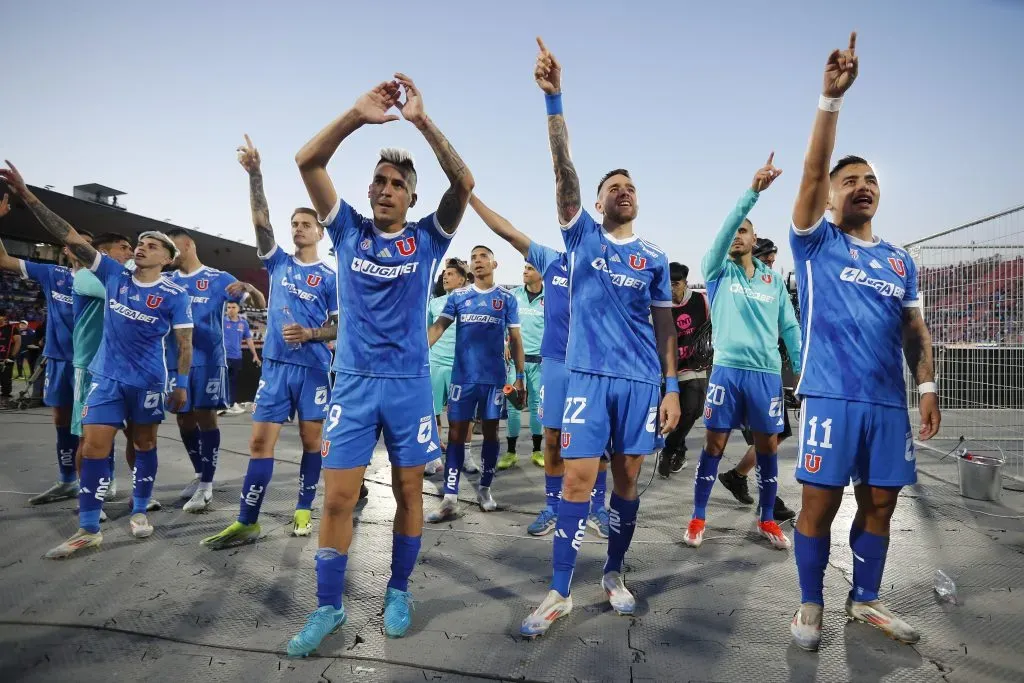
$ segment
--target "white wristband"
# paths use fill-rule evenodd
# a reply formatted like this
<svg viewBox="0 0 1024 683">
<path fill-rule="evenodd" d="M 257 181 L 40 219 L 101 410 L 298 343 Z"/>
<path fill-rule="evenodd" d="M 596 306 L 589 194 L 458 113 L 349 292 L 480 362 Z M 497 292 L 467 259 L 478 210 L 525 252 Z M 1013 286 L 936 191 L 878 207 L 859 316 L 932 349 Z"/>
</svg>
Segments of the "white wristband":
<svg viewBox="0 0 1024 683">
<path fill-rule="evenodd" d="M 937 384 L 934 382 L 926 382 L 918 385 L 919 395 L 923 395 L 929 393 L 937 393 Z"/>
<path fill-rule="evenodd" d="M 834 98 L 830 98 L 824 95 L 820 95 L 819 99 L 818 108 L 824 111 L 831 112 L 838 112 L 840 109 L 843 101 L 843 97 Z"/>
</svg>

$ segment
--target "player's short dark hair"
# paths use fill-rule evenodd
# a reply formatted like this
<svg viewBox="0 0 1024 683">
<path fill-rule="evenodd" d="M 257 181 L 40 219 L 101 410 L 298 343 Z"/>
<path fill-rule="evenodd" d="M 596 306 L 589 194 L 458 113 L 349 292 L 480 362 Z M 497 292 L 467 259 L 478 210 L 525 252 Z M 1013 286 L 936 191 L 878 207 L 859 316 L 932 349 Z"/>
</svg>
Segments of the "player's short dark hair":
<svg viewBox="0 0 1024 683">
<path fill-rule="evenodd" d="M 484 245 L 476 245 L 471 249 L 471 253 L 478 249 L 482 249 L 486 251 L 493 257 L 494 253 L 492 249 Z"/>
<path fill-rule="evenodd" d="M 124 242 L 131 246 L 132 242 L 129 238 L 119 233 L 111 232 L 104 232 L 93 238 L 93 247 L 97 249 L 107 245 L 112 245 L 118 242 Z"/>
<path fill-rule="evenodd" d="M 174 238 L 183 236 L 193 240 L 191 233 L 186 229 L 178 227 L 175 227 L 163 233 L 168 237 L 174 239 Z"/>
<path fill-rule="evenodd" d="M 777 253 L 778 249 L 775 243 L 770 238 L 757 238 L 752 254 L 756 258 L 760 258 L 773 253 Z"/>
<path fill-rule="evenodd" d="M 631 176 L 628 170 L 623 168 L 619 168 L 610 171 L 602 177 L 597 187 L 597 194 L 599 195 L 604 183 L 610 178 L 616 175 L 622 175 L 631 179 Z"/>
<path fill-rule="evenodd" d="M 461 277 L 466 278 L 468 274 L 468 270 L 465 264 L 455 259 L 450 259 L 445 265 L 442 271 L 450 268 L 455 270 L 459 273 Z"/>
<path fill-rule="evenodd" d="M 829 174 L 830 180 L 834 178 L 836 174 L 844 168 L 851 165 L 860 164 L 866 165 L 870 167 L 871 165 L 867 160 L 861 157 L 853 155 L 847 155 L 839 160 L 832 169 Z"/>
<path fill-rule="evenodd" d="M 672 262 L 669 264 L 670 268 L 670 281 L 686 280 L 688 277 L 689 270 L 688 266 L 678 262 Z"/>
<path fill-rule="evenodd" d="M 292 214 L 290 218 L 294 219 L 295 215 L 300 214 L 308 215 L 312 216 L 315 222 L 319 223 L 318 216 L 317 212 L 313 209 L 308 207 L 298 207 L 294 209 Z"/>
</svg>

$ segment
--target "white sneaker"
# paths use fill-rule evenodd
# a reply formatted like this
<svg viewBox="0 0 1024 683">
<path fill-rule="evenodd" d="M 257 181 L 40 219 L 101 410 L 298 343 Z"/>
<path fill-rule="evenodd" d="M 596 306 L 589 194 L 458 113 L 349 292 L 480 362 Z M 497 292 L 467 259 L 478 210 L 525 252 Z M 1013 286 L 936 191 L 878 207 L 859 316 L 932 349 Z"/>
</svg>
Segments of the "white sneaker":
<svg viewBox="0 0 1024 683">
<path fill-rule="evenodd" d="M 483 511 L 486 512 L 497 510 L 497 503 L 493 498 L 491 492 L 490 487 L 479 487 L 477 495 L 477 501 Z"/>
<path fill-rule="evenodd" d="M 542 603 L 522 622 L 520 634 L 529 638 L 535 638 L 545 633 L 553 622 L 570 613 L 573 606 L 571 595 L 563 598 L 556 590 L 550 590 Z"/>
<path fill-rule="evenodd" d="M 227 414 L 234 415 L 238 415 L 242 414 L 246 412 L 244 408 L 237 403 L 236 403 L 227 409 Z"/>
<path fill-rule="evenodd" d="M 427 463 L 424 468 L 424 472 L 425 476 L 431 476 L 435 474 L 443 468 L 444 464 L 440 457 Z"/>
<path fill-rule="evenodd" d="M 880 629 L 888 636 L 898 641 L 909 644 L 917 643 L 920 639 L 919 633 L 903 620 L 894 614 L 879 600 L 867 602 L 857 602 L 848 597 L 846 604 L 846 612 L 850 620 L 860 621 Z"/>
<path fill-rule="evenodd" d="M 132 535 L 136 538 L 142 539 L 151 536 L 153 532 L 153 528 L 149 521 L 147 516 L 143 513 L 136 513 L 130 516 L 130 526 Z"/>
<path fill-rule="evenodd" d="M 464 473 L 471 474 L 479 473 L 480 469 L 479 463 L 469 451 L 467 445 L 467 450 L 465 454 L 463 469 Z"/>
<path fill-rule="evenodd" d="M 813 652 L 819 649 L 821 638 L 823 607 L 816 603 L 803 603 L 792 618 L 790 629 L 794 644 L 804 650 Z"/>
<path fill-rule="evenodd" d="M 635 610 L 635 598 L 625 586 L 621 574 L 617 572 L 609 572 L 602 578 L 602 587 L 608 597 L 613 609 L 617 614 L 624 615 L 632 615 Z"/>
<path fill-rule="evenodd" d="M 106 511 L 101 509 L 99 521 L 102 523 L 108 521 L 108 517 Z"/>
<path fill-rule="evenodd" d="M 209 504 L 212 499 L 212 491 L 202 486 L 200 486 L 189 500 L 183 505 L 183 511 L 191 513 L 199 513 L 205 511 L 209 506 Z"/>
<path fill-rule="evenodd" d="M 162 505 L 157 499 L 151 498 L 147 505 L 146 511 L 149 512 L 157 511 L 162 509 Z"/>
<path fill-rule="evenodd" d="M 105 499 L 107 501 L 111 501 L 115 499 L 118 491 L 116 479 L 112 478 L 110 483 L 108 489 Z"/>
<path fill-rule="evenodd" d="M 45 558 L 50 559 L 66 559 L 76 552 L 85 549 L 99 546 L 103 539 L 102 533 L 91 533 L 79 528 L 70 538 L 58 546 L 50 550 L 45 554 Z"/>
<path fill-rule="evenodd" d="M 189 484 L 180 492 L 180 499 L 187 500 L 193 497 L 199 486 L 201 480 L 199 474 L 196 474 Z"/>
<path fill-rule="evenodd" d="M 439 509 L 426 515 L 426 521 L 430 523 L 436 523 L 453 520 L 457 517 L 458 505 L 457 496 L 450 494 L 446 494 L 442 500 Z"/>
</svg>

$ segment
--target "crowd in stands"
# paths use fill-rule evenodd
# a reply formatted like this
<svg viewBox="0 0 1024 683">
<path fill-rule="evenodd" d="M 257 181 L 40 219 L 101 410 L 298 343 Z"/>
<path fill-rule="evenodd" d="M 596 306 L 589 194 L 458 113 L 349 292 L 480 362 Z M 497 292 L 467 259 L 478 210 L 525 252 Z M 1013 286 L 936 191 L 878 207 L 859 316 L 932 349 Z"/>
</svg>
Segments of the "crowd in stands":
<svg viewBox="0 0 1024 683">
<path fill-rule="evenodd" d="M 926 319 L 935 342 L 940 344 L 979 343 L 1017 346 L 1024 343 L 1024 256 L 1011 257 L 997 255 L 953 265 L 920 268 L 920 291 L 924 294 Z"/>
</svg>

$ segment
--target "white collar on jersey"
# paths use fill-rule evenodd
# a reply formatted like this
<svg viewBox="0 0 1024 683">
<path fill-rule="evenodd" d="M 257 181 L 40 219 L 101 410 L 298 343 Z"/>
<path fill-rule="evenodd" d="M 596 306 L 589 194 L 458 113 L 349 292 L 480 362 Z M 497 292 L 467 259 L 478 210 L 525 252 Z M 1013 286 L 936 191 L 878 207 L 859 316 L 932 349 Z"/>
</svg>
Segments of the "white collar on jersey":
<svg viewBox="0 0 1024 683">
<path fill-rule="evenodd" d="M 408 225 L 408 221 L 400 231 L 392 233 L 387 233 L 381 230 L 374 224 L 372 224 L 373 229 L 376 235 L 381 238 L 387 240 L 393 240 L 403 235 Z"/>
<path fill-rule="evenodd" d="M 618 245 L 623 245 L 631 243 L 639 239 L 639 235 L 635 233 L 628 237 L 624 238 L 614 238 L 602 225 L 601 229 L 603 236 L 609 241 Z"/>
<path fill-rule="evenodd" d="M 186 273 L 179 269 L 175 271 L 178 276 L 187 278 L 194 277 L 203 271 L 207 269 L 207 266 L 201 264 L 196 270 L 190 273 Z"/>
<path fill-rule="evenodd" d="M 479 288 L 476 283 L 472 283 L 472 287 L 476 292 L 484 294 L 489 293 L 495 290 L 499 286 L 496 284 L 492 285 L 492 287 L 488 289 L 484 290 Z"/>
<path fill-rule="evenodd" d="M 319 265 L 323 263 L 321 258 L 314 261 L 310 262 L 305 262 L 299 261 L 295 255 L 292 255 L 292 261 L 298 265 L 307 267 Z"/>
<path fill-rule="evenodd" d="M 855 245 L 862 247 L 871 247 L 879 245 L 881 241 L 880 237 L 876 235 L 872 235 L 872 241 L 866 241 L 852 236 L 847 233 L 847 238 Z"/>
<path fill-rule="evenodd" d="M 135 285 L 142 288 L 147 288 L 155 286 L 161 283 L 165 278 L 162 276 L 156 280 L 150 283 L 145 283 L 138 281 L 133 274 L 132 280 Z"/>
</svg>

